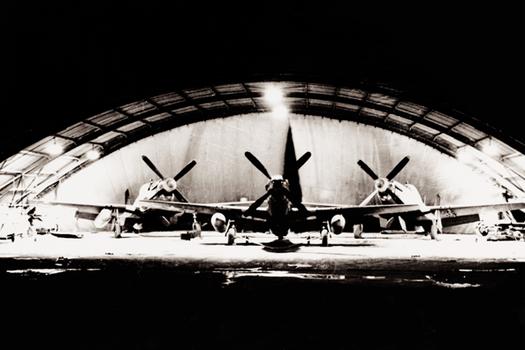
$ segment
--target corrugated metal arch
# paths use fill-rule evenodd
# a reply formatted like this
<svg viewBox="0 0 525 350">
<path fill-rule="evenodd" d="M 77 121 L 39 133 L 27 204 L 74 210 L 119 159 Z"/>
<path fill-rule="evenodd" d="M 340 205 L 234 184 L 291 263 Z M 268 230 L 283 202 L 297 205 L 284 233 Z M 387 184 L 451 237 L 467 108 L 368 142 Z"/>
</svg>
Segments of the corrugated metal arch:
<svg viewBox="0 0 525 350">
<path fill-rule="evenodd" d="M 266 82 L 243 82 L 179 90 L 133 102 L 82 120 L 61 131 L 47 137 L 4 160 L 0 165 L 0 198 L 2 202 L 17 203 L 40 195 L 48 191 L 61 181 L 96 160 L 133 142 L 160 132 L 191 123 L 212 119 L 257 112 L 267 112 L 271 110 L 264 100 L 264 92 L 268 84 L 278 84 L 283 91 L 285 104 L 294 113 L 353 121 L 378 127 L 408 136 L 462 161 L 490 176 L 496 183 L 517 195 L 521 195 L 525 186 L 525 144 L 518 140 L 508 137 L 495 127 L 455 111 L 447 111 L 407 99 L 395 90 L 378 87 L 350 87 L 319 83 L 292 81 Z M 50 153 L 51 145 L 59 149 L 58 155 Z"/>
</svg>

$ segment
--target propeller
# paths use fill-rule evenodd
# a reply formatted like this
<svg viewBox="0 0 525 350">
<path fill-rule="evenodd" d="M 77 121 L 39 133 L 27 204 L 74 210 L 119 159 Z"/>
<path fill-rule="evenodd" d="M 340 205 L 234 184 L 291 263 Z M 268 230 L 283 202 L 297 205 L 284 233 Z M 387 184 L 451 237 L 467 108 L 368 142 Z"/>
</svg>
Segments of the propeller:
<svg viewBox="0 0 525 350">
<path fill-rule="evenodd" d="M 185 166 L 179 173 L 174 176 L 174 180 L 177 181 L 185 175 L 196 165 L 196 161 L 194 160 L 193 160 Z"/>
<path fill-rule="evenodd" d="M 162 174 L 148 157 L 144 155 L 142 155 L 142 159 L 148 166 L 159 178 L 163 179 L 165 178 Z"/>
<path fill-rule="evenodd" d="M 188 202 L 188 200 L 183 196 L 181 192 L 176 189 L 173 192 L 175 196 L 179 202 Z"/>
<path fill-rule="evenodd" d="M 249 215 L 255 211 L 270 195 L 270 191 L 268 191 L 260 197 L 250 205 L 246 211 L 244 213 L 245 215 Z"/>
<path fill-rule="evenodd" d="M 311 156 L 311 152 L 305 152 L 296 162 L 296 166 L 297 170 L 301 168 L 310 158 Z"/>
<path fill-rule="evenodd" d="M 361 160 L 360 159 L 357 163 L 373 180 L 377 180 L 379 177 L 375 173 L 366 163 Z"/>
<path fill-rule="evenodd" d="M 245 155 L 248 160 L 266 177 L 269 179 L 271 179 L 271 177 L 269 173 L 262 163 L 251 153 L 249 152 L 245 152 Z"/>
<path fill-rule="evenodd" d="M 389 181 L 393 179 L 402 169 L 406 166 L 410 159 L 408 156 L 405 156 L 388 174 L 386 177 Z"/>
<path fill-rule="evenodd" d="M 251 153 L 247 151 L 245 154 L 246 158 L 266 177 L 271 181 L 272 178 L 268 171 L 260 161 Z M 306 213 L 308 212 L 305 206 L 301 202 L 301 201 L 292 194 L 288 188 L 282 188 L 279 190 L 284 191 L 285 195 L 295 207 L 297 207 L 301 212 Z M 254 212 L 271 194 L 272 190 L 270 189 L 264 194 L 251 204 L 247 210 L 245 211 L 245 215 Z M 311 156 L 311 152 L 305 152 L 296 162 L 297 170 L 301 167 L 309 160 Z"/>
</svg>

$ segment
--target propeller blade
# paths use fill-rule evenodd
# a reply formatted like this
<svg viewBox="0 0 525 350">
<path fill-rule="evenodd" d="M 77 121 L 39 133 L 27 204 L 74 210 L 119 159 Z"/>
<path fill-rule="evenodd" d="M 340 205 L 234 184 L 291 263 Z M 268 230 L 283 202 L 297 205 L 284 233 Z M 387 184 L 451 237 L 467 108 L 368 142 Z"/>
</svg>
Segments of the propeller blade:
<svg viewBox="0 0 525 350">
<path fill-rule="evenodd" d="M 143 155 L 142 154 L 142 159 L 148 166 L 160 179 L 164 179 L 165 178 L 162 174 L 151 161 L 147 156 Z"/>
<path fill-rule="evenodd" d="M 309 160 L 311 156 L 311 152 L 306 152 L 297 160 L 296 165 L 297 169 L 299 169 Z"/>
<path fill-rule="evenodd" d="M 125 193 L 124 194 L 124 204 L 127 205 L 129 201 L 130 196 L 130 192 L 129 189 L 126 189 Z"/>
<path fill-rule="evenodd" d="M 406 165 L 409 161 L 411 159 L 407 156 L 406 156 L 394 167 L 386 177 L 388 180 L 392 180 Z"/>
<path fill-rule="evenodd" d="M 377 174 L 365 163 L 361 160 L 360 160 L 356 163 L 374 180 L 375 180 L 379 178 Z"/>
<path fill-rule="evenodd" d="M 269 179 L 271 179 L 271 177 L 269 173 L 262 163 L 251 153 L 249 152 L 245 152 L 245 155 L 248 160 L 264 175 Z"/>
<path fill-rule="evenodd" d="M 187 204 L 188 200 L 181 194 L 183 193 L 179 192 L 176 188 L 173 193 L 174 193 L 175 196 L 179 202 L 186 202 Z"/>
<path fill-rule="evenodd" d="M 196 161 L 194 160 L 193 160 L 185 166 L 179 173 L 174 176 L 174 180 L 177 181 L 185 175 L 196 165 Z"/>
<path fill-rule="evenodd" d="M 359 204 L 359 206 L 364 206 L 368 205 L 371 201 L 376 195 L 377 194 L 377 190 L 374 190 L 368 197 Z"/>
<path fill-rule="evenodd" d="M 244 212 L 244 215 L 248 215 L 256 210 L 270 195 L 270 191 L 268 191 L 260 197 L 250 205 L 248 209 Z"/>
</svg>

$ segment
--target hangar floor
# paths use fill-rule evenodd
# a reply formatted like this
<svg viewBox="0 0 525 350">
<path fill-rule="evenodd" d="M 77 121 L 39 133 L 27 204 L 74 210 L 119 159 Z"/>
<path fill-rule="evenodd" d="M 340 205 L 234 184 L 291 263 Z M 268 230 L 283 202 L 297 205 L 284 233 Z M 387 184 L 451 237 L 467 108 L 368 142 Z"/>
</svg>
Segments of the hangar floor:
<svg viewBox="0 0 525 350">
<path fill-rule="evenodd" d="M 49 235 L 12 242 L 0 241 L 0 295 L 5 305 L 0 325 L 6 334 L 17 339 L 21 347 L 39 344 L 56 348 L 149 349 L 183 346 L 194 349 L 217 347 L 262 349 L 349 348 L 403 349 L 472 348 L 522 348 L 525 344 L 525 241 L 489 242 L 476 235 L 443 235 L 438 243 L 425 236 L 367 234 L 365 239 L 357 240 L 348 235 L 333 237 L 329 247 L 321 247 L 317 239 L 293 252 L 276 253 L 263 250 L 260 243 L 273 239 L 267 235 L 253 235 L 248 244 L 241 238 L 236 246 L 226 246 L 224 236 L 204 231 L 202 239 L 180 240 L 180 233 L 159 233 L 127 235 L 122 239 L 114 239 L 110 233 L 87 234 L 81 239 L 59 238 Z M 291 238 L 298 243 L 307 243 L 304 237 Z"/>
</svg>

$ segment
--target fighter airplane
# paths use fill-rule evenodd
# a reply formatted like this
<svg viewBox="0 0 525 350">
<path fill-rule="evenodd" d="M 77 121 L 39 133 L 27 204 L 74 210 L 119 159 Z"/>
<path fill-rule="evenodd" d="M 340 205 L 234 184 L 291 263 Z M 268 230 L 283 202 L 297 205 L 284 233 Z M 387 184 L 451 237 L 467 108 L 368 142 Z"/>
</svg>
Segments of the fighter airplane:
<svg viewBox="0 0 525 350">
<path fill-rule="evenodd" d="M 460 217 L 467 213 L 467 219 L 475 212 L 488 207 L 484 205 L 464 206 L 426 206 L 422 201 L 410 203 L 398 203 L 375 205 L 367 205 L 363 202 L 359 205 L 347 205 L 303 203 L 290 190 L 290 183 L 281 175 L 271 175 L 260 161 L 251 152 L 245 152 L 246 157 L 268 180 L 265 189 L 265 193 L 253 202 L 241 203 L 200 203 L 176 202 L 161 200 L 142 200 L 141 205 L 163 211 L 181 212 L 205 214 L 211 216 L 211 223 L 214 229 L 227 235 L 227 244 L 234 244 L 237 232 L 237 226 L 254 228 L 264 231 L 268 231 L 277 236 L 277 241 L 284 241 L 284 237 L 291 231 L 296 233 L 320 229 L 322 245 L 328 245 L 328 237 L 332 234 L 339 234 L 343 232 L 347 219 L 353 226 L 354 236 L 360 239 L 363 228 L 363 222 L 370 217 L 379 217 L 389 220 L 400 216 L 412 218 L 419 223 L 431 233 L 432 238 L 437 238 L 438 217 L 435 212 L 447 212 L 451 216 Z M 516 203 L 500 203 L 489 207 L 494 210 L 525 207 L 525 201 Z M 296 169 L 301 168 L 311 156 L 311 152 L 307 152 L 296 161 Z M 406 164 L 407 160 L 403 160 L 386 178 L 389 182 Z"/>
<path fill-rule="evenodd" d="M 160 198 L 176 200 L 183 202 L 187 202 L 187 200 L 177 188 L 177 182 L 193 168 L 196 164 L 195 159 L 190 162 L 173 177 L 165 177 L 147 156 L 142 155 L 142 160 L 159 178 L 158 180 L 147 182 L 140 187 L 138 195 L 133 204 L 129 204 L 129 190 L 125 191 L 123 204 L 118 204 L 104 203 L 100 204 L 94 203 L 79 203 L 55 201 L 35 201 L 35 204 L 42 205 L 48 205 L 68 207 L 72 207 L 76 209 L 76 218 L 92 220 L 96 228 L 103 228 L 109 224 L 111 229 L 114 233 L 115 237 L 119 238 L 124 230 L 138 232 L 144 230 L 163 230 L 172 228 L 179 223 L 183 214 L 156 210 L 142 205 L 142 201 Z M 201 229 L 194 216 L 193 221 L 193 229 L 199 234 Z"/>
<path fill-rule="evenodd" d="M 408 163 L 410 159 L 407 155 L 384 177 L 380 177 L 364 162 L 360 159 L 357 163 L 374 181 L 374 190 L 360 205 L 366 205 L 371 202 L 374 197 L 379 199 L 380 203 L 385 204 L 412 204 L 420 206 L 420 213 L 403 213 L 390 217 L 387 221 L 385 225 L 387 229 L 391 229 L 396 225 L 404 231 L 413 230 L 419 233 L 430 233 L 431 237 L 435 239 L 438 233 L 442 233 L 444 227 L 457 225 L 480 221 L 480 213 L 488 211 L 498 212 L 515 210 L 523 208 L 522 202 L 512 202 L 472 205 L 451 205 L 445 206 L 438 204 L 429 206 L 425 204 L 419 192 L 415 186 L 408 183 L 402 184 L 394 179 L 403 169 Z"/>
</svg>

